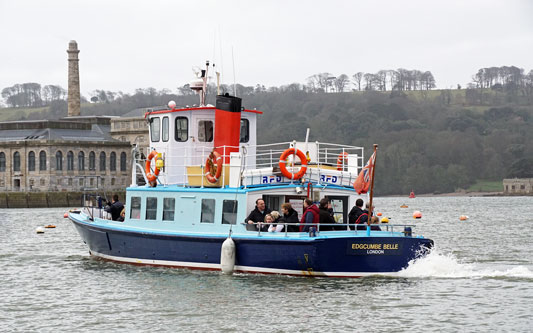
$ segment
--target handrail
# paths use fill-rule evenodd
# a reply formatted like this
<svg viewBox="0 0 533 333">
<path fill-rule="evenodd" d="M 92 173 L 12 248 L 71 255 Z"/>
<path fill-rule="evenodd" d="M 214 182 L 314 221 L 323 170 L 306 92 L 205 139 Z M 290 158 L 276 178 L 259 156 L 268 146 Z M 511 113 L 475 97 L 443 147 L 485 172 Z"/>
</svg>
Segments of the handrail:
<svg viewBox="0 0 533 333">
<path fill-rule="evenodd" d="M 287 226 L 304 226 L 317 227 L 316 233 L 319 234 L 320 232 L 320 227 L 328 226 L 345 227 L 347 229 L 331 230 L 326 231 L 354 231 L 355 235 L 359 232 L 367 232 L 367 227 L 363 230 L 358 230 L 356 226 L 363 226 L 370 227 L 375 226 L 382 227 L 386 227 L 386 230 L 369 230 L 372 231 L 377 231 L 388 232 L 392 234 L 394 233 L 394 227 L 406 227 L 415 228 L 417 225 L 409 224 L 401 224 L 379 223 L 374 223 L 370 224 L 366 223 L 355 224 L 333 223 L 326 224 L 326 223 L 311 224 L 299 223 L 285 223 L 287 222 L 279 223 L 255 222 L 252 223 L 242 222 L 241 225 L 256 225 L 277 225 L 279 224 L 284 225 L 283 233 L 288 234 L 288 230 Z M 258 230 L 248 230 L 253 232 L 257 231 L 259 236 L 262 233 L 268 233 L 270 232 Z M 353 229 L 349 228 L 353 226 Z"/>
</svg>

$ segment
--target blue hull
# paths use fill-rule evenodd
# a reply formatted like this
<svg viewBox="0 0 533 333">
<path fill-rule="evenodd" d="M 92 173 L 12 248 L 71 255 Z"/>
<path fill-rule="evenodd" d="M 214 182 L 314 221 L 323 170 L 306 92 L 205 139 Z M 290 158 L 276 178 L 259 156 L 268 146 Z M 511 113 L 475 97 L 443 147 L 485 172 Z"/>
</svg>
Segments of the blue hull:
<svg viewBox="0 0 533 333">
<path fill-rule="evenodd" d="M 342 235 L 331 236 L 325 235 L 314 237 L 304 236 L 272 238 L 257 236 L 256 232 L 249 236 L 240 234 L 232 236 L 236 247 L 236 256 L 235 271 L 240 272 L 343 277 L 357 277 L 376 274 L 385 274 L 397 272 L 408 266 L 408 262 L 428 251 L 434 245 L 430 239 L 400 236 L 358 236 L 347 232 Z M 158 265 L 176 267 L 185 267 L 194 269 L 219 270 L 221 245 L 227 236 L 208 236 L 174 235 L 117 230 L 100 226 L 71 217 L 76 228 L 94 256 L 115 261 L 147 265 Z"/>
</svg>

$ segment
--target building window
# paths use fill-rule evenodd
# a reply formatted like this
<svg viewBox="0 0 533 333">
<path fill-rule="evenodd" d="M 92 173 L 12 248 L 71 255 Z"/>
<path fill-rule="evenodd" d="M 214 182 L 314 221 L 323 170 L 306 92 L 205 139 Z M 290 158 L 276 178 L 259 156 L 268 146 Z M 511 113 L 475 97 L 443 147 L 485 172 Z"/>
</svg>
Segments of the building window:
<svg viewBox="0 0 533 333">
<path fill-rule="evenodd" d="M 95 154 L 92 150 L 89 155 L 89 170 L 93 170 L 94 172 L 95 168 Z"/>
<path fill-rule="evenodd" d="M 157 198 L 155 197 L 148 197 L 146 200 L 146 220 L 156 220 L 157 214 Z"/>
<path fill-rule="evenodd" d="M 236 200 L 224 200 L 223 202 L 222 223 L 223 224 L 236 224 L 237 209 L 238 203 Z"/>
<path fill-rule="evenodd" d="M 41 178 L 43 179 L 40 179 L 40 186 L 45 186 L 45 182 L 46 184 L 45 179 Z"/>
<path fill-rule="evenodd" d="M 141 207 L 141 197 L 131 197 L 131 201 L 130 218 L 133 219 L 140 219 Z"/>
<path fill-rule="evenodd" d="M 110 157 L 110 171 L 116 171 L 116 154 L 115 152 L 111 152 Z"/>
<path fill-rule="evenodd" d="M 188 140 L 188 119 L 185 117 L 177 117 L 175 121 L 175 141 L 180 142 L 184 142 Z"/>
<path fill-rule="evenodd" d="M 249 140 L 249 120 L 247 119 L 241 119 L 240 124 L 240 143 L 247 143 Z"/>
<path fill-rule="evenodd" d="M 115 177 L 114 179 L 113 177 L 111 180 L 111 185 L 115 185 L 116 181 Z"/>
<path fill-rule="evenodd" d="M 4 152 L 0 152 L 0 172 L 5 172 L 6 170 L 6 157 Z"/>
<path fill-rule="evenodd" d="M 34 183 L 34 179 L 30 179 L 29 184 L 32 188 L 33 187 L 35 182 Z"/>
<path fill-rule="evenodd" d="M 169 118 L 167 117 L 163 117 L 162 126 L 162 141 L 167 142 L 169 139 Z"/>
<path fill-rule="evenodd" d="M 213 140 L 213 121 L 201 120 L 198 123 L 198 141 L 203 142 L 212 142 Z"/>
<path fill-rule="evenodd" d="M 31 151 L 30 151 L 28 155 L 28 171 L 35 171 L 35 152 Z"/>
<path fill-rule="evenodd" d="M 122 152 L 120 158 L 120 170 L 122 171 L 126 171 L 126 153 L 124 152 Z"/>
<path fill-rule="evenodd" d="M 57 178 L 57 185 L 61 185 L 62 183 L 62 178 Z"/>
<path fill-rule="evenodd" d="M 156 117 L 150 119 L 150 127 L 151 141 L 154 142 L 159 142 L 160 138 L 160 118 Z"/>
<path fill-rule="evenodd" d="M 83 186 L 84 184 L 84 180 L 85 179 L 81 178 L 79 180 L 79 186 Z"/>
<path fill-rule="evenodd" d="M 85 160 L 84 152 L 82 151 L 80 151 L 78 155 L 78 169 L 79 171 L 83 171 L 85 170 L 84 165 L 84 158 Z"/>
<path fill-rule="evenodd" d="M 172 221 L 174 220 L 175 200 L 174 198 L 164 198 L 163 205 L 163 220 L 166 221 Z"/>
<path fill-rule="evenodd" d="M 100 171 L 105 171 L 106 169 L 106 156 L 105 152 L 102 151 L 100 154 Z"/>
<path fill-rule="evenodd" d="M 62 153 L 61 151 L 57 151 L 56 154 L 56 169 L 57 171 L 61 171 L 62 169 Z"/>
<path fill-rule="evenodd" d="M 67 154 L 67 170 L 69 171 L 73 171 L 74 169 L 74 155 L 72 151 L 69 151 Z"/>
<path fill-rule="evenodd" d="M 101 186 L 104 186 L 105 184 L 105 178 L 101 178 L 100 181 Z"/>
<path fill-rule="evenodd" d="M 90 186 L 93 186 L 94 184 L 94 179 L 92 178 L 90 178 Z"/>
<path fill-rule="evenodd" d="M 39 170 L 42 171 L 46 171 L 46 153 L 45 151 L 41 151 L 39 154 Z"/>
<path fill-rule="evenodd" d="M 68 178 L 68 186 L 72 186 L 73 183 L 72 178 Z"/>
<path fill-rule="evenodd" d="M 13 156 L 13 171 L 20 171 L 20 154 L 19 152 L 15 152 Z"/>
<path fill-rule="evenodd" d="M 525 190 L 525 185 L 523 184 L 521 184 L 520 187 L 521 190 Z"/>
<path fill-rule="evenodd" d="M 215 205 L 215 199 L 202 199 L 201 214 L 201 223 L 214 223 Z"/>
</svg>

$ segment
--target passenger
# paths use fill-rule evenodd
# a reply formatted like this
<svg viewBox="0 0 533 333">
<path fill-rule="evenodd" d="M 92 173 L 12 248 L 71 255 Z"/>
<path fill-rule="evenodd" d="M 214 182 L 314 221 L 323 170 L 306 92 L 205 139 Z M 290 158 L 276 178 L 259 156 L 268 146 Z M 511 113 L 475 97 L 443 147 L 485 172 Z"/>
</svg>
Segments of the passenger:
<svg viewBox="0 0 533 333">
<path fill-rule="evenodd" d="M 304 210 L 303 215 L 300 221 L 302 225 L 300 225 L 299 230 L 301 232 L 308 232 L 313 223 L 316 227 L 319 222 L 319 210 L 317 206 L 313 204 L 312 200 L 306 197 L 303 204 Z"/>
<path fill-rule="evenodd" d="M 320 231 L 328 231 L 335 230 L 335 226 L 332 224 L 336 224 L 334 219 L 330 213 L 328 207 L 332 207 L 331 206 L 329 199 L 325 198 L 324 198 L 320 200 L 319 209 L 319 223 L 321 224 L 320 229 Z M 322 226 L 322 224 L 330 224 L 326 226 Z"/>
<path fill-rule="evenodd" d="M 365 210 L 361 211 L 363 212 L 358 218 L 355 223 L 358 224 L 367 224 L 368 220 L 369 210 L 370 205 L 367 202 Z M 357 228 L 357 230 L 366 230 L 366 225 L 358 225 Z M 375 208 L 375 207 L 376 206 L 372 207 Z"/>
<path fill-rule="evenodd" d="M 272 211 L 270 215 L 271 215 L 273 220 L 271 225 L 269 226 L 268 231 L 269 232 L 279 232 L 283 231 L 284 227 L 284 221 L 283 217 L 281 217 L 279 212 L 277 211 Z"/>
<path fill-rule="evenodd" d="M 299 232 L 299 226 L 295 224 L 300 222 L 298 218 L 298 212 L 297 212 L 293 209 L 291 204 L 287 202 L 282 204 L 281 209 L 285 223 L 291 223 L 294 225 L 288 225 L 287 227 L 287 231 L 290 232 Z"/>
<path fill-rule="evenodd" d="M 379 218 L 376 216 L 372 216 L 371 219 L 371 223 L 370 221 L 371 226 L 371 230 L 377 231 L 381 231 L 381 228 L 377 225 L 371 225 L 374 224 L 379 224 Z"/>
<path fill-rule="evenodd" d="M 120 214 L 120 217 L 116 220 L 122 222 L 123 222 L 125 218 L 125 205 Z"/>
<path fill-rule="evenodd" d="M 124 205 L 120 202 L 117 194 L 114 194 L 112 198 L 112 203 L 107 202 L 105 207 L 104 210 L 112 215 L 112 220 L 118 221 L 117 220 L 119 219 L 120 215 L 120 214 L 124 208 Z"/>
<path fill-rule="evenodd" d="M 257 231 L 266 232 L 268 231 L 269 227 L 270 226 L 271 226 L 274 221 L 274 220 L 271 214 L 266 214 L 263 222 L 259 222 L 256 226 Z"/>
<path fill-rule="evenodd" d="M 245 220 L 245 224 L 246 222 L 248 224 L 246 228 L 248 230 L 258 230 L 254 223 L 261 222 L 265 220 L 266 213 L 267 214 L 271 213 L 271 210 L 267 208 L 264 201 L 261 197 L 256 200 L 256 206 Z"/>
<path fill-rule="evenodd" d="M 350 225 L 350 229 L 354 229 L 353 225 L 357 223 L 356 222 L 364 212 L 362 208 L 364 203 L 362 199 L 358 198 L 360 199 L 357 199 L 355 205 L 350 211 L 348 215 L 348 221 Z"/>
</svg>

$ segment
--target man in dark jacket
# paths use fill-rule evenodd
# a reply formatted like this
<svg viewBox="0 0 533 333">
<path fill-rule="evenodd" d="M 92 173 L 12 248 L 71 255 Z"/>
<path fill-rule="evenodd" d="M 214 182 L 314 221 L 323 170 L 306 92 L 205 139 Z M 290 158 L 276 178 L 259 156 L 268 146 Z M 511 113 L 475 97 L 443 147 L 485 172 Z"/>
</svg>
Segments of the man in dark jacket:
<svg viewBox="0 0 533 333">
<path fill-rule="evenodd" d="M 363 200 L 361 199 L 357 199 L 356 202 L 355 206 L 353 207 L 349 213 L 348 218 L 349 224 L 352 225 L 356 223 L 356 222 L 359 218 L 364 212 L 362 208 L 363 206 Z M 353 230 L 353 226 L 349 227 Z"/>
<path fill-rule="evenodd" d="M 325 226 L 320 225 L 320 231 L 325 231 L 334 230 L 336 226 L 330 224 L 336 224 L 335 223 L 335 221 L 331 214 L 329 210 L 329 200 L 326 198 L 324 198 L 320 200 L 319 209 L 319 223 L 322 224 L 329 224 L 331 225 Z"/>
<path fill-rule="evenodd" d="M 247 230 L 257 230 L 256 225 L 252 225 L 255 223 L 260 222 L 264 222 L 265 216 L 270 213 L 271 213 L 271 209 L 267 208 L 263 199 L 261 198 L 260 198 L 256 200 L 256 206 L 245 220 L 245 224 L 246 223 L 252 226 L 247 226 Z"/>
<path fill-rule="evenodd" d="M 283 218 L 286 223 L 290 223 L 294 225 L 288 225 L 287 227 L 287 231 L 290 232 L 299 232 L 299 226 L 295 224 L 301 222 L 298 218 L 298 212 L 295 211 L 290 203 L 286 202 L 281 205 L 281 209 L 283 214 Z"/>
<path fill-rule="evenodd" d="M 107 204 L 105 208 L 104 209 L 105 211 L 110 213 L 112 217 L 112 220 L 118 220 L 120 216 L 120 214 L 124 208 L 124 205 L 120 202 L 117 194 L 114 194 L 112 198 L 112 203 L 107 202 Z"/>
</svg>

